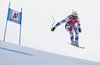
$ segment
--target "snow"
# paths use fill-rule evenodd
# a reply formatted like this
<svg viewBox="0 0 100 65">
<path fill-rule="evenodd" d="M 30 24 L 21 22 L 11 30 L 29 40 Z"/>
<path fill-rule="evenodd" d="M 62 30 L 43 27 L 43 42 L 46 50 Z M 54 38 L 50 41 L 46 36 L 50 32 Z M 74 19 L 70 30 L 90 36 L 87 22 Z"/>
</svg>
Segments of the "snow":
<svg viewBox="0 0 100 65">
<path fill-rule="evenodd" d="M 75 58 L 67 56 L 60 55 L 56 54 L 43 51 L 31 48 L 25 47 L 26 46 L 21 46 L 14 44 L 6 42 L 0 42 L 0 65 L 100 65 L 100 63 L 98 62 L 91 61 L 82 59 Z"/>
</svg>

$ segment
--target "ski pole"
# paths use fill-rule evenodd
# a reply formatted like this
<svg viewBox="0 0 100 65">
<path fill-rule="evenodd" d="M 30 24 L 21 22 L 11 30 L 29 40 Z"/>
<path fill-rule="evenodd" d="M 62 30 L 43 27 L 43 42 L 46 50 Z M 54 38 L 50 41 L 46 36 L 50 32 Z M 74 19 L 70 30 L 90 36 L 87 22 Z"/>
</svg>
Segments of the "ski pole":
<svg viewBox="0 0 100 65">
<path fill-rule="evenodd" d="M 74 11 L 72 8 L 72 13 Z"/>
<path fill-rule="evenodd" d="M 52 14 L 52 17 L 54 21 L 52 25 L 52 28 L 55 22 L 55 20 Z"/>
</svg>

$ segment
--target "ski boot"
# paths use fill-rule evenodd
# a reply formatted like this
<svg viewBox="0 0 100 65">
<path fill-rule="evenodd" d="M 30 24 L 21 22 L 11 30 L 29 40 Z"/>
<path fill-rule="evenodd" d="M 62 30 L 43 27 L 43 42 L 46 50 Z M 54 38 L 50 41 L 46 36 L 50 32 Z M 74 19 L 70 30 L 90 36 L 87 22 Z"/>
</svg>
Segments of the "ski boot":
<svg viewBox="0 0 100 65">
<path fill-rule="evenodd" d="M 79 47 L 79 43 L 78 40 L 75 40 L 74 45 L 75 46 Z"/>
<path fill-rule="evenodd" d="M 74 45 L 74 40 L 71 40 L 71 45 Z"/>
</svg>

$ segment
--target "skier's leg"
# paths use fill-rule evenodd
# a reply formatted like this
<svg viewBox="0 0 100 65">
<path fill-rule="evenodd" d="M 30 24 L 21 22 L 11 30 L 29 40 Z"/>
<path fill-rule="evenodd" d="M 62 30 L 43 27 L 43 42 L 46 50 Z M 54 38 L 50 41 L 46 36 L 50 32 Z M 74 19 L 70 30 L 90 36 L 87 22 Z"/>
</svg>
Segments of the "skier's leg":
<svg viewBox="0 0 100 65">
<path fill-rule="evenodd" d="M 70 39 L 73 40 L 74 40 L 74 36 L 72 31 L 70 34 Z"/>
<path fill-rule="evenodd" d="M 68 25 L 66 25 L 65 28 L 70 34 L 71 45 L 72 44 L 74 44 L 74 37 L 73 32 L 74 34 L 74 28 L 72 26 Z"/>
<path fill-rule="evenodd" d="M 79 35 L 78 27 L 76 26 L 74 27 L 75 35 L 75 44 L 78 45 Z"/>
<path fill-rule="evenodd" d="M 72 31 L 70 34 L 70 36 L 71 44 L 74 45 L 74 36 Z"/>
<path fill-rule="evenodd" d="M 79 38 L 79 33 L 78 28 L 74 28 L 75 32 L 75 40 L 78 40 Z"/>
</svg>

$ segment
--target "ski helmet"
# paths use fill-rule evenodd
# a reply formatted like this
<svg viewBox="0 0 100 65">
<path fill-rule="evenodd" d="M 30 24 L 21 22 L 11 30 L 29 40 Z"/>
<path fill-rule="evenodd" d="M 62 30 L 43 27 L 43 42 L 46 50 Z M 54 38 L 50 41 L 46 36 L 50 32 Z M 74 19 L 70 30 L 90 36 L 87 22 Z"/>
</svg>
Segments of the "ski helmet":
<svg viewBox="0 0 100 65">
<path fill-rule="evenodd" d="M 71 15 L 73 15 L 71 16 L 77 18 L 78 17 L 78 13 L 75 11 L 73 11 Z"/>
</svg>

